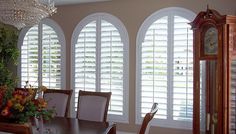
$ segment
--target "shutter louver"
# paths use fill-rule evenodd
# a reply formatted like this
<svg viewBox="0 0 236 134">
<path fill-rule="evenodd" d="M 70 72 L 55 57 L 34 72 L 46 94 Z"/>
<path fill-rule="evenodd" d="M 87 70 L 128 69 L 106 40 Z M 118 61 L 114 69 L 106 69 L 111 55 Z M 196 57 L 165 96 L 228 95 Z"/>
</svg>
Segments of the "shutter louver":
<svg viewBox="0 0 236 134">
<path fill-rule="evenodd" d="M 124 90 L 123 83 L 123 45 L 119 32 L 116 27 L 110 23 L 106 21 L 102 20 L 101 23 L 101 41 L 100 72 L 100 87 L 102 92 L 112 92 L 111 101 L 110 99 L 109 109 L 108 113 L 111 114 L 119 115 L 123 115 L 123 88 Z"/>
<path fill-rule="evenodd" d="M 42 85 L 52 89 L 60 89 L 61 87 L 61 46 L 59 43 L 59 39 L 55 31 L 50 27 L 44 24 L 43 23 L 42 38 Z"/>
<path fill-rule="evenodd" d="M 151 25 L 147 31 L 145 36 L 144 41 L 142 44 L 141 53 L 142 53 L 141 58 L 142 61 L 141 66 L 141 110 L 142 118 L 148 112 L 149 112 L 151 107 L 154 102 L 158 102 L 159 106 L 158 104 L 159 109 L 157 114 L 157 118 L 166 119 L 167 117 L 167 47 L 168 39 L 167 41 L 168 31 L 168 17 L 164 17 L 159 19 Z"/>
<path fill-rule="evenodd" d="M 78 94 L 79 90 L 94 91 L 96 90 L 96 21 L 92 21 L 83 28 L 79 35 L 77 42 L 77 44 L 75 44 L 75 110 L 77 110 Z"/>
<path fill-rule="evenodd" d="M 23 41 L 23 45 L 21 47 L 21 87 L 25 86 L 26 83 L 25 82 L 27 81 L 37 87 L 38 85 L 37 80 L 38 82 L 38 47 L 39 49 L 38 42 L 38 26 L 37 26 L 30 28 L 26 35 L 25 36 Z"/>
<path fill-rule="evenodd" d="M 173 120 L 187 120 L 191 121 L 192 119 L 193 109 L 193 43 L 193 35 L 192 37 L 193 32 L 190 29 L 189 21 L 186 19 L 182 17 L 178 16 L 174 16 L 174 40 L 173 65 Z"/>
</svg>

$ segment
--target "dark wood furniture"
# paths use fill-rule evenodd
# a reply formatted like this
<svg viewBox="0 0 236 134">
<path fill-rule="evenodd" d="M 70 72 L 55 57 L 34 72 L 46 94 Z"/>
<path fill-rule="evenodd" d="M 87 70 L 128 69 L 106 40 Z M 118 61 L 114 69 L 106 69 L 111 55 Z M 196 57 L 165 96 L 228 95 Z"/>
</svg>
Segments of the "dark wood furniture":
<svg viewBox="0 0 236 134">
<path fill-rule="evenodd" d="M 32 122 L 28 124 L 20 124 L 6 123 L 0 122 L 0 132 L 6 132 L 18 134 L 31 134 L 35 133 L 39 134 L 40 133 L 45 134 L 43 133 L 60 134 L 116 134 L 116 124 L 112 123 L 104 122 L 98 122 L 90 121 L 80 120 L 76 118 L 56 117 L 49 121 L 44 121 L 41 124 L 39 120 L 36 124 L 35 120 L 32 120 Z M 41 132 L 39 131 L 42 130 Z"/>
<path fill-rule="evenodd" d="M 50 121 L 48 121 L 44 122 L 43 127 L 44 130 L 47 130 L 53 132 L 57 134 L 116 134 L 116 124 L 112 123 L 107 123 L 90 121 L 80 120 L 76 118 L 75 118 L 56 117 Z M 34 124 L 33 127 L 35 127 Z"/>
<path fill-rule="evenodd" d="M 112 93 L 110 92 L 98 92 L 84 91 L 80 90 L 79 93 L 78 101 L 77 112 L 77 118 L 81 118 L 79 117 L 80 113 L 79 113 L 81 109 L 79 108 L 81 108 L 80 103 L 81 97 L 88 96 L 90 96 L 95 97 L 93 96 L 101 97 L 106 99 L 106 100 L 105 104 L 106 103 L 104 108 L 105 108 L 103 116 L 103 118 L 102 122 L 106 122 L 107 118 L 108 107 L 109 105 L 110 98 Z M 88 111 L 88 112 L 96 114 L 96 110 L 92 111 Z M 89 104 L 88 107 L 93 107 L 92 105 L 90 106 Z M 93 101 L 97 101 L 95 100 L 90 100 L 91 102 Z M 95 105 L 95 102 L 94 103 Z"/>
<path fill-rule="evenodd" d="M 47 94 L 53 94 L 56 93 L 69 95 L 68 96 L 65 112 L 64 117 L 68 117 L 69 115 L 70 104 L 71 98 L 73 91 L 74 90 L 68 90 L 54 89 L 46 89 L 48 90 L 44 91 L 44 95 Z M 54 101 L 52 97 L 52 100 L 48 100 L 50 101 Z M 61 101 L 59 100 L 54 100 L 57 101 Z"/>
<path fill-rule="evenodd" d="M 193 134 L 198 134 L 202 133 L 209 134 L 235 134 L 235 123 L 236 125 L 235 116 L 235 108 L 236 72 L 233 68 L 236 69 L 235 65 L 236 59 L 236 16 L 220 15 L 216 10 L 207 9 L 207 11 L 200 12 L 191 24 L 193 30 L 194 38 L 194 90 L 193 113 Z"/>
<path fill-rule="evenodd" d="M 151 121 L 158 110 L 157 104 L 158 105 L 157 103 L 154 103 L 152 107 L 150 112 L 146 114 L 143 120 L 140 131 L 139 130 L 139 134 L 145 134 L 146 129 L 150 121 Z"/>
<path fill-rule="evenodd" d="M 32 134 L 32 128 L 30 124 L 20 124 L 6 123 L 0 122 L 0 132 L 5 132 L 17 134 Z"/>
</svg>

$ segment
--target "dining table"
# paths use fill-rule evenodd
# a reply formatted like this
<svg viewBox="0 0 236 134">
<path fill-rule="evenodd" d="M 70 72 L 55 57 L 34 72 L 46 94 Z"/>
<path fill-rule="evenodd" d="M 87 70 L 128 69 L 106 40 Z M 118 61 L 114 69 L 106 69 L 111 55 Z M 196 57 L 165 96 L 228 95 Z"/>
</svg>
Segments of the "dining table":
<svg viewBox="0 0 236 134">
<path fill-rule="evenodd" d="M 77 118 L 58 117 L 54 117 L 54 118 L 48 121 L 35 120 L 32 120 L 30 124 L 32 131 L 33 134 L 116 134 L 116 124 L 112 122 L 99 122 L 93 121 L 81 120 Z M 2 125 L 5 123 L 0 122 L 1 126 Z M 14 134 L 14 125 L 12 128 Z M 10 125 L 10 123 L 9 123 L 4 125 Z M 0 128 L 0 131 L 4 131 L 5 130 L 1 130 Z M 11 131 L 7 131 L 5 132 L 9 132 Z M 10 128 L 12 127 L 7 127 Z"/>
</svg>

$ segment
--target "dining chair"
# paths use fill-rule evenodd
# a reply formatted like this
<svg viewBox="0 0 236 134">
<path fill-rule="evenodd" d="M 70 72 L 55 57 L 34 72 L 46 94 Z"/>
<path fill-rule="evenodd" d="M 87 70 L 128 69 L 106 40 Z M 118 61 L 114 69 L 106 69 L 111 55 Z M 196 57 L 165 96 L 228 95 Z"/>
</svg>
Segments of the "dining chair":
<svg viewBox="0 0 236 134">
<path fill-rule="evenodd" d="M 82 119 L 80 120 L 85 120 L 102 122 L 106 122 L 107 117 L 108 107 L 110 99 L 112 93 L 110 92 L 96 92 L 84 91 L 80 90 L 79 93 L 77 111 L 77 118 Z"/>
<path fill-rule="evenodd" d="M 3 132 L 18 134 L 33 134 L 31 125 L 29 124 L 18 124 L 10 123 L 0 122 L 0 133 Z"/>
<path fill-rule="evenodd" d="M 73 90 L 66 90 L 50 89 L 46 89 L 48 90 L 44 91 L 43 97 L 47 102 L 47 108 L 50 109 L 55 108 L 56 114 L 56 116 L 64 117 L 68 117 L 69 115 L 70 102 Z"/>
<path fill-rule="evenodd" d="M 147 127 L 150 122 L 151 121 L 158 110 L 158 106 L 157 108 L 158 103 L 153 103 L 151 110 L 148 114 L 147 112 L 144 118 L 140 129 L 139 134 L 143 134 L 147 133 Z"/>
</svg>

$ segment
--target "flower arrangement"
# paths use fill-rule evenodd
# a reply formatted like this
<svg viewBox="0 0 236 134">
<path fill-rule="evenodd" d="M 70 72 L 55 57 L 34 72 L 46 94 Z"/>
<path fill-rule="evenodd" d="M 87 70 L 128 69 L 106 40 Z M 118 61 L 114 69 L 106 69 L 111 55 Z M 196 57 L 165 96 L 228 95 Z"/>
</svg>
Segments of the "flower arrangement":
<svg viewBox="0 0 236 134">
<path fill-rule="evenodd" d="M 43 86 L 38 88 L 34 89 L 30 86 L 29 88 L 25 88 L 24 90 L 12 90 L 10 89 L 6 86 L 0 86 L 0 118 L 6 121 L 8 121 L 16 123 L 24 123 L 29 121 L 31 117 L 41 118 L 45 120 L 49 120 L 50 119 L 54 116 L 55 110 L 53 109 L 46 109 L 47 103 L 42 97 L 35 98 L 35 93 L 37 94 L 42 92 L 46 90 L 47 88 Z"/>
</svg>

